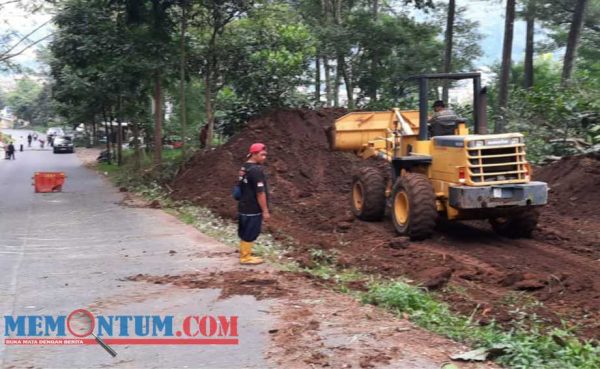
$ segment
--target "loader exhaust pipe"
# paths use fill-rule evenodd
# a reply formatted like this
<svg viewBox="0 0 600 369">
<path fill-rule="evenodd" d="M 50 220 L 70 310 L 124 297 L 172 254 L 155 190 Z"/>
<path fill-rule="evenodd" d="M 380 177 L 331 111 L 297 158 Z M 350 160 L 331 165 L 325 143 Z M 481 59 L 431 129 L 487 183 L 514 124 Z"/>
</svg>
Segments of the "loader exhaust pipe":
<svg viewBox="0 0 600 369">
<path fill-rule="evenodd" d="M 427 99 L 428 95 L 428 82 L 427 78 L 420 77 L 419 80 L 419 128 L 418 141 L 426 141 L 428 138 L 427 122 L 428 118 L 428 103 Z"/>
<path fill-rule="evenodd" d="M 475 128 L 475 134 L 488 134 L 487 113 L 487 86 L 480 89 L 479 97 L 478 116 L 477 125 Z"/>
</svg>

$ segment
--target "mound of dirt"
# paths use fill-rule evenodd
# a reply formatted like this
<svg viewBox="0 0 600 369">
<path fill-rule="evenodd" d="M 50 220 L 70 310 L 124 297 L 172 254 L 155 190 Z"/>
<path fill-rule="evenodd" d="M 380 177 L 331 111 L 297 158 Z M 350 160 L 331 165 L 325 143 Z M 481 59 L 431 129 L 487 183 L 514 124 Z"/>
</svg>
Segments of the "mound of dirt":
<svg viewBox="0 0 600 369">
<path fill-rule="evenodd" d="M 541 168 L 534 173 L 536 179 L 542 181 L 547 182 L 550 188 L 549 199 L 549 206 L 563 213 L 575 213 L 574 210 L 582 216 L 600 218 L 600 212 L 598 208 L 600 196 L 600 153 L 567 157 L 561 160 Z"/>
<path fill-rule="evenodd" d="M 275 222 L 291 222 L 295 227 L 300 223 L 307 223 L 318 228 L 331 223 L 333 219 L 340 218 L 338 222 L 346 220 L 339 215 L 347 210 L 346 203 L 340 204 L 340 197 L 346 198 L 349 187 L 352 169 L 356 163 L 361 163 L 353 155 L 330 151 L 326 132 L 337 118 L 346 112 L 342 109 L 326 109 L 319 111 L 295 109 L 274 112 L 251 120 L 247 129 L 232 138 L 228 143 L 212 151 L 200 153 L 192 159 L 173 183 L 174 198 L 187 199 L 207 206 L 222 215 L 233 219 L 236 215 L 236 202 L 232 199 L 231 190 L 237 179 L 239 168 L 244 161 L 249 146 L 255 142 L 262 142 L 267 145 L 269 156 L 266 168 Z"/>
<path fill-rule="evenodd" d="M 378 164 L 361 160 L 350 153 L 330 151 L 327 131 L 345 111 L 340 109 L 310 110 L 292 109 L 273 112 L 250 120 L 247 128 L 224 145 L 213 150 L 199 153 L 189 161 L 171 185 L 174 197 L 206 206 L 225 218 L 236 219 L 237 205 L 230 194 L 248 149 L 253 142 L 263 142 L 268 146 L 269 156 L 267 167 L 273 216 L 266 228 L 277 238 L 295 240 L 295 248 L 288 254 L 303 266 L 315 263 L 313 249 L 325 250 L 322 257 L 341 266 L 389 277 L 408 277 L 429 289 L 441 288 L 447 284 L 460 288 L 445 291 L 441 296 L 457 311 L 468 314 L 478 311 L 476 318 L 486 322 L 493 319 L 510 324 L 514 307 L 509 302 L 516 291 L 526 291 L 545 303 L 535 313 L 550 322 L 559 323 L 563 319 L 582 324 L 582 336 L 600 338 L 600 283 L 597 278 L 597 259 L 600 254 L 598 229 L 600 221 L 593 204 L 600 197 L 598 157 L 570 158 L 538 170 L 535 178 L 548 182 L 552 188 L 550 204 L 544 211 L 534 240 L 515 240 L 502 238 L 493 233 L 486 222 L 453 223 L 439 229 L 432 238 L 421 242 L 394 240 L 397 236 L 390 221 L 370 222 L 355 220 L 350 208 L 351 176 L 360 166 Z"/>
</svg>

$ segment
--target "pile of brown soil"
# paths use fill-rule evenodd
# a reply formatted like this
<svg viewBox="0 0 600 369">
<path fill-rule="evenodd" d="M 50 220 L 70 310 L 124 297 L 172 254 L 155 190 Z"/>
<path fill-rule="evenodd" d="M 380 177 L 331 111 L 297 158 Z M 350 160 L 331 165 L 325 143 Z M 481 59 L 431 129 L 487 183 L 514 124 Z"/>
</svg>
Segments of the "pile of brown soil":
<svg viewBox="0 0 600 369">
<path fill-rule="evenodd" d="M 174 198 L 194 201 L 228 218 L 235 219 L 236 203 L 230 195 L 248 148 L 253 142 L 265 142 L 269 152 L 267 170 L 272 196 L 273 217 L 266 228 L 276 237 L 295 240 L 296 246 L 289 255 L 302 264 L 312 264 L 310 249 L 322 249 L 335 256 L 337 265 L 391 277 L 406 276 L 426 287 L 445 291 L 441 295 L 455 310 L 488 321 L 494 318 L 501 322 L 511 322 L 514 297 L 526 292 L 544 302 L 545 308 L 536 308 L 535 313 L 548 321 L 559 323 L 561 318 L 583 325 L 581 335 L 600 338 L 600 282 L 597 277 L 598 231 L 599 221 L 582 223 L 571 218 L 584 213 L 592 217 L 594 201 L 599 195 L 592 174 L 597 174 L 597 160 L 589 157 L 569 160 L 538 171 L 536 178 L 549 181 L 553 188 L 551 206 L 544 210 L 540 227 L 533 240 L 513 240 L 496 236 L 485 222 L 453 223 L 444 225 L 428 240 L 413 243 L 396 236 L 391 221 L 367 222 L 356 220 L 350 210 L 351 174 L 360 166 L 373 164 L 356 158 L 353 154 L 330 151 L 327 131 L 344 111 L 339 109 L 315 111 L 296 109 L 277 111 L 251 120 L 245 130 L 232 138 L 228 143 L 211 151 L 198 153 L 186 166 L 172 184 Z M 575 205 L 564 205 L 559 199 L 566 199 Z M 444 290 L 446 285 L 458 287 Z"/>
<path fill-rule="evenodd" d="M 550 189 L 549 194 L 549 204 L 542 209 L 539 230 L 536 234 L 536 238 L 592 259 L 600 259 L 600 212 L 597 208 L 600 204 L 600 153 L 568 157 L 554 163 L 541 168 L 533 173 L 535 179 L 547 182 Z"/>
<path fill-rule="evenodd" d="M 559 212 L 566 213 L 577 213 L 583 216 L 600 218 L 599 204 L 600 200 L 600 153 L 567 157 L 543 167 L 534 173 L 536 180 L 547 182 L 550 188 L 549 199 L 549 205 Z"/>
<path fill-rule="evenodd" d="M 313 224 L 329 223 L 347 210 L 346 203 L 341 204 L 339 199 L 346 198 L 352 169 L 360 161 L 350 154 L 330 151 L 327 132 L 334 120 L 346 112 L 342 109 L 326 109 L 319 111 L 295 109 L 278 111 L 250 120 L 247 128 L 224 145 L 211 151 L 201 153 L 192 159 L 173 183 L 174 197 L 180 199 L 190 199 L 206 206 L 226 217 L 234 218 L 237 211 L 236 204 L 231 195 L 231 190 L 237 179 L 239 169 L 244 161 L 248 148 L 252 143 L 261 142 L 266 143 L 269 156 L 266 168 L 275 223 L 290 221 L 295 227 L 305 222 Z"/>
</svg>

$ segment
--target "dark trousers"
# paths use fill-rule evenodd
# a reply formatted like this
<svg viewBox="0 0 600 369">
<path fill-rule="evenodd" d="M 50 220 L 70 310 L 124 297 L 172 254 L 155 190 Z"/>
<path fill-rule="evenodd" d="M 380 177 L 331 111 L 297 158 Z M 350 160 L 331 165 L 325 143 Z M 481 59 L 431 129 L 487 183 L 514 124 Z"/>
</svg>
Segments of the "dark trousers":
<svg viewBox="0 0 600 369">
<path fill-rule="evenodd" d="M 15 153 L 14 151 L 12 152 L 8 152 L 8 159 L 13 159 L 13 160 L 17 159 L 15 157 Z"/>
<path fill-rule="evenodd" d="M 263 219 L 262 214 L 254 215 L 238 214 L 238 235 L 241 240 L 247 242 L 253 242 L 257 239 L 261 232 L 262 220 Z"/>
</svg>

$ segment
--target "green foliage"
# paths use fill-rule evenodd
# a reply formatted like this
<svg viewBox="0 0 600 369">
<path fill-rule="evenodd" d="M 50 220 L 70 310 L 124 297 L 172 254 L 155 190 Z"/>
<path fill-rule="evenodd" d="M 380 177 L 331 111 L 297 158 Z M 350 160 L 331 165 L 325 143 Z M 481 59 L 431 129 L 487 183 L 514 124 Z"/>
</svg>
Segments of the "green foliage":
<svg viewBox="0 0 600 369">
<path fill-rule="evenodd" d="M 356 86 L 362 89 L 357 98 L 358 105 L 366 104 L 365 98 L 372 89 L 379 91 L 379 102 L 371 101 L 367 108 L 388 108 L 396 105 L 403 96 L 403 80 L 410 75 L 435 71 L 439 68 L 440 52 L 443 48 L 442 44 L 436 38 L 441 29 L 429 23 L 418 23 L 405 16 L 381 15 L 375 22 L 364 13 L 357 13 L 349 22 L 349 28 L 362 31 L 356 33 L 356 47 L 360 49 L 364 48 L 366 52 L 358 56 L 352 65 L 356 76 Z M 373 56 L 378 62 L 376 66 L 371 65 Z M 419 34 L 418 38 L 412 36 Z"/>
<path fill-rule="evenodd" d="M 600 366 L 600 349 L 591 342 L 578 340 L 569 329 L 547 328 L 534 316 L 521 316 L 517 318 L 512 329 L 506 332 L 494 324 L 483 326 L 471 318 L 460 316 L 451 312 L 446 304 L 437 301 L 433 296 L 424 290 L 399 281 L 385 283 L 375 283 L 362 297 L 363 302 L 381 306 L 391 310 L 400 315 L 407 314 L 413 322 L 432 331 L 477 347 L 504 347 L 504 352 L 496 361 L 515 369 L 551 369 L 568 368 L 591 369 Z"/>
<path fill-rule="evenodd" d="M 475 63 L 483 54 L 480 44 L 484 36 L 478 30 L 480 26 L 479 22 L 469 19 L 468 8 L 461 6 L 457 6 L 455 10 L 455 16 L 453 34 L 452 67 L 452 72 L 470 72 L 476 69 Z M 447 2 L 436 3 L 434 22 L 440 30 L 445 30 L 448 7 Z M 438 52 L 438 61 L 443 60 L 443 54 L 444 50 L 441 46 Z"/>
<path fill-rule="evenodd" d="M 15 89 L 7 94 L 6 99 L 7 105 L 12 108 L 13 112 L 17 118 L 32 122 L 37 112 L 36 102 L 42 90 L 42 85 L 27 77 L 17 80 Z"/>
<path fill-rule="evenodd" d="M 186 82 L 185 93 L 186 104 L 187 132 L 183 135 L 189 138 L 194 143 L 198 141 L 198 133 L 206 119 L 204 106 L 201 102 L 203 98 L 204 90 L 203 84 L 197 76 L 193 76 Z M 165 135 L 181 133 L 181 126 L 180 109 L 174 109 L 173 113 L 167 121 L 165 127 Z M 172 101 L 174 107 L 178 107 L 180 103 L 179 86 L 174 83 L 169 86 L 169 97 Z"/>
<path fill-rule="evenodd" d="M 522 88 L 523 83 L 523 64 L 519 63 L 513 67 L 511 74 L 511 92 L 509 98 L 509 109 L 505 113 L 509 121 L 508 131 L 522 132 L 526 138 L 528 158 L 534 162 L 541 162 L 545 156 L 555 154 L 555 147 L 549 140 L 573 138 L 585 140 L 590 143 L 598 143 L 597 131 L 600 124 L 600 93 L 598 88 L 600 81 L 600 75 L 593 76 L 584 71 L 577 72 L 575 77 L 576 83 L 564 88 L 560 86 L 561 64 L 553 60 L 551 54 L 545 54 L 537 58 L 534 63 L 534 86 L 529 89 Z M 494 83 L 490 92 L 489 106 L 491 107 L 490 122 L 494 121 L 494 117 L 502 113 L 495 110 L 495 98 L 496 92 Z"/>
<path fill-rule="evenodd" d="M 308 67 L 309 59 L 315 52 L 313 37 L 306 26 L 300 22 L 287 6 L 279 5 L 273 5 L 255 10 L 249 13 L 248 17 L 234 24 L 225 37 L 228 50 L 232 56 L 232 62 L 226 74 L 228 80 L 233 91 L 252 109 L 258 111 L 275 107 L 295 105 L 297 100 L 296 88 L 304 82 L 303 75 Z"/>
<path fill-rule="evenodd" d="M 141 153 L 142 157 L 139 164 L 134 160 L 135 152 L 132 150 L 123 150 L 123 164 L 121 168 L 115 164 L 101 163 L 98 167 L 99 171 L 107 173 L 119 186 L 132 187 L 141 187 L 159 185 L 163 185 L 172 181 L 179 171 L 187 157 L 183 157 L 180 150 L 164 150 L 162 153 L 163 163 L 159 172 L 154 171 L 152 159 L 150 156 Z M 141 167 L 136 168 L 137 164 Z"/>
<path fill-rule="evenodd" d="M 250 116 L 271 108 L 303 105 L 307 100 L 297 90 L 305 81 L 304 74 L 308 68 L 311 55 L 314 55 L 314 39 L 309 30 L 284 2 L 272 2 L 258 3 L 251 8 L 239 7 L 240 16 L 230 21 L 217 33 L 218 37 L 213 38 L 213 20 L 204 15 L 200 16 L 201 23 L 190 30 L 193 41 L 190 51 L 190 64 L 204 75 L 202 84 L 197 84 L 197 88 L 202 89 L 206 105 L 206 93 L 207 69 L 211 70 L 210 74 L 211 92 L 215 110 L 216 129 L 222 133 L 232 135 Z M 205 120 L 205 114 L 203 110 L 200 116 Z M 202 8 L 200 12 L 207 11 Z"/>
</svg>

